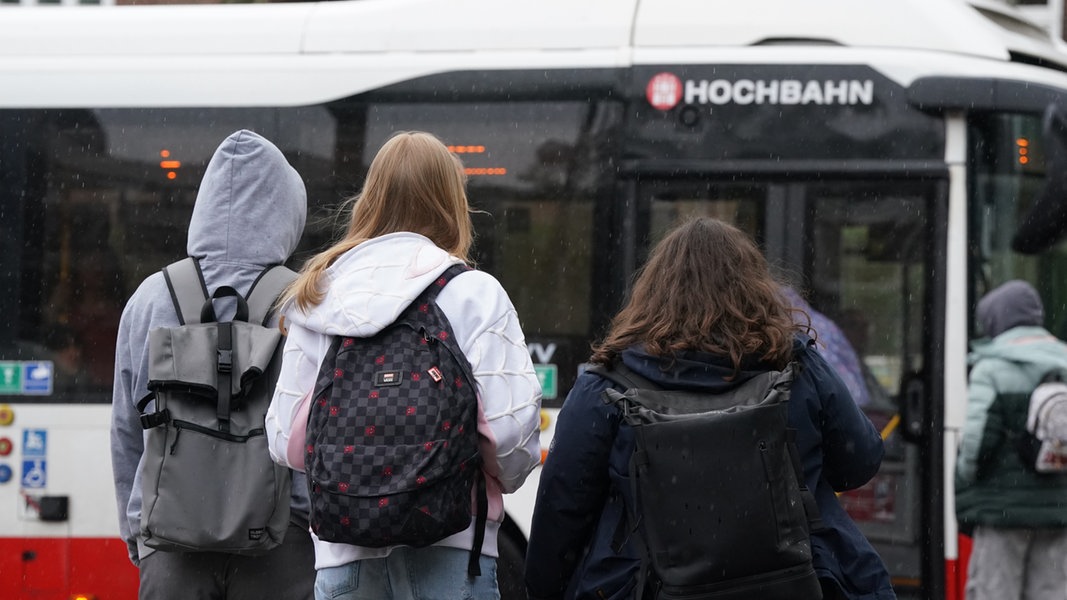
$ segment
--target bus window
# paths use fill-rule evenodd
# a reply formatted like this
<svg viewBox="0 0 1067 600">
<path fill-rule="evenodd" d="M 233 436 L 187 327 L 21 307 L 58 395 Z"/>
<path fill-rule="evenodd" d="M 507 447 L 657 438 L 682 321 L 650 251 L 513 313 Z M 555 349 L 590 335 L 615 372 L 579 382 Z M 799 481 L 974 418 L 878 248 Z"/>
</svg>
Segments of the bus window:
<svg viewBox="0 0 1067 600">
<path fill-rule="evenodd" d="M 929 185 L 888 181 L 880 184 L 817 184 L 809 187 L 807 193 L 813 221 L 806 267 L 814 304 L 839 321 L 869 372 L 868 385 L 873 405 L 883 410 L 890 409 L 888 401 L 899 394 L 901 382 L 907 374 L 923 369 L 924 300 L 927 271 L 925 262 Z"/>
<path fill-rule="evenodd" d="M 19 274 L 0 304 L 8 318 L 0 331 L 0 400 L 16 402 L 110 402 L 117 328 L 124 303 L 144 278 L 185 255 L 188 221 L 205 166 L 220 142 L 236 129 L 255 128 L 278 144 L 309 182 L 309 197 L 321 196 L 334 152 L 333 121 L 322 107 L 286 109 L 121 109 L 8 111 L 0 122 L 6 141 L 0 163 L 14 167 L 6 171 L 10 189 L 20 191 L 3 201 L 19 218 L 7 223 L 16 242 L 0 258 L 4 272 Z M 321 235 L 308 235 L 306 240 L 320 240 Z"/>
<path fill-rule="evenodd" d="M 1062 240 L 1039 254 L 1022 254 L 1013 250 L 1012 242 L 1045 185 L 1046 166 L 1044 161 L 1041 116 L 999 113 L 971 118 L 969 129 L 973 143 L 974 201 L 971 205 L 970 230 L 973 266 L 968 270 L 972 278 L 969 284 L 970 305 L 972 309 L 978 298 L 998 285 L 1011 279 L 1023 279 L 1033 284 L 1041 295 L 1046 310 L 1046 327 L 1061 339 L 1067 337 L 1067 242 Z M 1028 141 L 1028 163 L 1020 163 L 1018 153 L 1020 140 Z M 971 318 L 971 339 L 979 334 Z"/>
</svg>

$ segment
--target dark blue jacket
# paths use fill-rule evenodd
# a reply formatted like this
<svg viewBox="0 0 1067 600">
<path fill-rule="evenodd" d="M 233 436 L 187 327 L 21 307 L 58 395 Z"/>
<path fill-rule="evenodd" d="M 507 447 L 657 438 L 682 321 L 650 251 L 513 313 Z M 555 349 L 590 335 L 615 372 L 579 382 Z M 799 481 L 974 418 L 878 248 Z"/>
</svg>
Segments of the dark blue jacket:
<svg viewBox="0 0 1067 600">
<path fill-rule="evenodd" d="M 640 562 L 632 544 L 616 535 L 632 499 L 627 465 L 634 446 L 633 430 L 623 422 L 617 407 L 603 403 L 602 391 L 613 384 L 597 375 L 585 372 L 578 378 L 559 415 L 552 444 L 541 475 L 526 562 L 526 582 L 529 598 L 629 599 Z M 866 483 L 879 469 L 884 450 L 879 432 L 853 402 L 843 382 L 821 356 L 802 339 L 794 345 L 802 369 L 792 388 L 789 425 L 798 430 L 797 442 L 808 487 L 814 490 L 825 528 L 812 536 L 814 566 L 820 578 L 835 580 L 849 599 L 895 599 L 884 563 L 835 498 L 835 491 L 851 490 Z M 663 388 L 718 391 L 735 386 L 769 367 L 756 361 L 743 362 L 741 375 L 731 382 L 723 379 L 733 371 L 728 361 L 707 354 L 691 353 L 679 357 L 667 371 L 661 370 L 668 362 L 635 348 L 622 353 L 625 365 Z M 613 542 L 624 542 L 619 553 L 612 549 Z M 714 475 L 714 466 L 709 464 L 709 475 Z"/>
</svg>

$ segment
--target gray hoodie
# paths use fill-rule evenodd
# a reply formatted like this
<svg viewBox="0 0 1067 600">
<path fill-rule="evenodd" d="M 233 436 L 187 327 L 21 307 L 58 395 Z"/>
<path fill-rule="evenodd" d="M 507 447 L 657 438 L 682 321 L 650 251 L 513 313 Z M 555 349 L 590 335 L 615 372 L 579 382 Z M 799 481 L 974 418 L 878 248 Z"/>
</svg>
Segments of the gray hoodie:
<svg viewBox="0 0 1067 600">
<path fill-rule="evenodd" d="M 275 145 L 251 131 L 240 130 L 225 138 L 206 167 L 189 225 L 187 253 L 199 260 L 209 292 L 226 283 L 244 294 L 264 267 L 285 262 L 295 250 L 303 232 L 307 215 L 306 192 L 302 179 Z M 139 542 L 141 501 L 140 466 L 145 442 L 136 403 L 147 395 L 148 333 L 151 329 L 179 325 L 163 275 L 158 271 L 145 279 L 131 297 L 122 314 L 117 337 L 111 435 L 112 462 L 121 535 L 127 542 L 131 559 L 135 564 L 152 551 Z M 307 515 L 306 487 L 297 482 L 293 486 L 293 513 Z"/>
<path fill-rule="evenodd" d="M 976 318 L 984 334 L 992 339 L 1015 326 L 1042 326 L 1044 319 L 1043 305 L 1037 291 L 1027 282 L 1020 280 L 1011 280 L 999 286 L 982 297 L 976 307 Z"/>
</svg>

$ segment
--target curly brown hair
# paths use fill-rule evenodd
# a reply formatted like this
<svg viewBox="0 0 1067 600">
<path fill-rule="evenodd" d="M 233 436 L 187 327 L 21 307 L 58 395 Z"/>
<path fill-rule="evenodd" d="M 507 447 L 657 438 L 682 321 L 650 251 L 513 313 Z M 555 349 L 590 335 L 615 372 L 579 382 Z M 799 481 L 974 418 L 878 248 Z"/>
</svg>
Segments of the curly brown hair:
<svg viewBox="0 0 1067 600">
<path fill-rule="evenodd" d="M 736 227 L 714 218 L 699 217 L 679 225 L 658 243 L 636 278 L 629 300 L 614 318 L 604 339 L 593 345 L 592 363 L 607 365 L 614 361 L 625 348 L 641 343 L 651 355 L 673 357 L 682 351 L 699 351 L 729 358 L 738 373 L 743 357 L 754 355 L 777 368 L 783 368 L 792 357 L 794 336 L 805 329 L 793 320 L 794 311 L 782 296 L 780 285 L 772 275 L 766 260 L 752 239 Z"/>
</svg>

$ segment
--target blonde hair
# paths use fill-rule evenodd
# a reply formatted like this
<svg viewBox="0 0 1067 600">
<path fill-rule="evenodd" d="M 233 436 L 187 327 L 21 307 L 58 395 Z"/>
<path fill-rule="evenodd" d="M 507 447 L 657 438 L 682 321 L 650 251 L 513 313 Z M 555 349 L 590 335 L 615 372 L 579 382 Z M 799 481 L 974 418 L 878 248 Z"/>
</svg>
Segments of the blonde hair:
<svg viewBox="0 0 1067 600">
<path fill-rule="evenodd" d="M 383 145 L 371 163 L 361 192 L 349 200 L 351 215 L 346 233 L 340 241 L 307 261 L 298 277 L 282 296 L 281 304 L 292 302 L 303 311 L 322 302 L 326 291 L 319 286 L 321 274 L 341 256 L 364 241 L 395 232 L 411 232 L 423 235 L 443 250 L 468 262 L 470 249 L 473 242 L 473 230 L 465 187 L 465 176 L 462 164 L 439 139 L 429 133 L 413 131 L 396 133 Z"/>
</svg>

